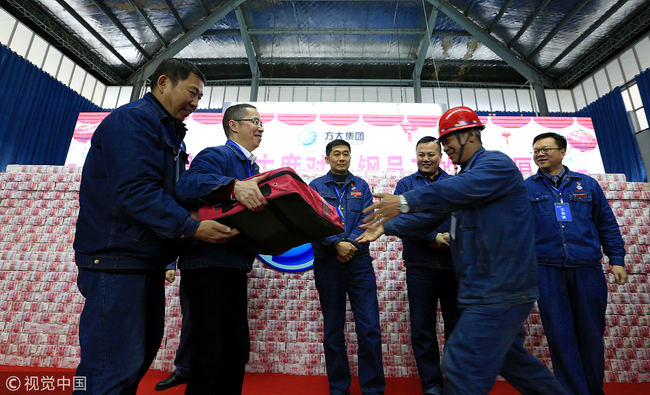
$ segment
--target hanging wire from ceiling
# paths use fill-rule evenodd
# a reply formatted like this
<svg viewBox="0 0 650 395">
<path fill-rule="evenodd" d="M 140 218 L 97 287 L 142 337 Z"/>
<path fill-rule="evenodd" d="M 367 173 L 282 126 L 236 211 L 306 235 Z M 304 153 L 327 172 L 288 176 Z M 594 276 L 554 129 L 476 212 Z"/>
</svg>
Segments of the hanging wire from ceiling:
<svg viewBox="0 0 650 395">
<path fill-rule="evenodd" d="M 428 41 L 430 48 L 432 43 L 431 39 L 433 26 L 431 28 L 428 23 L 428 18 L 426 13 L 425 0 L 422 0 L 423 16 L 425 21 L 426 29 L 426 38 Z M 440 83 L 435 58 L 435 52 L 432 56 L 432 60 L 434 69 L 434 73 L 436 81 L 438 88 L 440 88 Z M 431 12 L 436 12 L 435 7 Z"/>
<path fill-rule="evenodd" d="M 401 58 L 400 47 L 399 24 L 399 19 L 398 14 L 399 0 L 397 0 L 396 3 L 394 18 L 396 26 L 397 45 L 398 65 L 398 69 L 399 89 L 400 93 L 401 103 L 404 103 L 404 96 L 402 83 L 401 70 Z"/>
<path fill-rule="evenodd" d="M 270 96 L 271 86 L 271 82 L 273 73 L 274 63 L 274 52 L 276 33 L 277 15 L 277 11 L 278 3 L 276 0 L 275 5 L 273 26 L 272 41 L 270 59 L 270 68 L 268 81 L 268 85 L 266 91 L 266 102 L 269 102 Z"/>
</svg>

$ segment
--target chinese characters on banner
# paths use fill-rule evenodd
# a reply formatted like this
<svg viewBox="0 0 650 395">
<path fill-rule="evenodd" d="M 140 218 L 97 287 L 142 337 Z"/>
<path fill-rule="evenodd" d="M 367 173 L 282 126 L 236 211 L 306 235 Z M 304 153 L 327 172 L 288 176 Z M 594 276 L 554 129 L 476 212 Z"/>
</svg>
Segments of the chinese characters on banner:
<svg viewBox="0 0 650 395">
<path fill-rule="evenodd" d="M 254 103 L 261 115 L 265 127 L 261 145 L 255 152 L 261 172 L 287 166 L 299 171 L 317 174 L 327 171 L 329 167 L 324 161 L 325 145 L 338 138 L 346 141 L 352 146 L 352 160 L 350 170 L 354 172 L 373 171 L 393 171 L 412 172 L 416 170 L 415 145 L 420 138 L 426 136 L 438 136 L 438 120 L 442 112 L 439 106 L 430 104 L 346 103 Z M 512 158 L 522 173 L 530 173 L 538 171 L 532 159 L 532 140 L 536 135 L 546 132 L 555 132 L 565 136 L 569 144 L 564 162 L 571 170 L 589 173 L 605 173 L 590 118 L 552 117 L 509 117 L 493 116 L 480 118 L 487 128 L 481 134 L 485 148 L 503 151 Z M 221 124 L 223 113 L 193 113 L 185 122 L 189 129 L 185 141 L 191 159 L 204 147 L 224 144 L 226 140 Z M 90 136 L 106 113 L 80 113 L 65 165 L 82 165 L 90 145 Z M 440 167 L 453 174 L 457 170 L 444 153 Z"/>
</svg>

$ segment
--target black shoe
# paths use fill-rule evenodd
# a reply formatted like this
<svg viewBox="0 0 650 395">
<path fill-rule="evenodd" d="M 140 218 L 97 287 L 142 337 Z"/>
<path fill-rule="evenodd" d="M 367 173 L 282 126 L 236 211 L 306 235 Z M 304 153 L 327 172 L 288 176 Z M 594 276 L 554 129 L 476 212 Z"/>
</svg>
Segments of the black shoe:
<svg viewBox="0 0 650 395">
<path fill-rule="evenodd" d="M 163 380 L 156 384 L 155 389 L 157 391 L 162 391 L 183 384 L 187 383 L 187 379 L 173 372 L 169 377 Z"/>
</svg>

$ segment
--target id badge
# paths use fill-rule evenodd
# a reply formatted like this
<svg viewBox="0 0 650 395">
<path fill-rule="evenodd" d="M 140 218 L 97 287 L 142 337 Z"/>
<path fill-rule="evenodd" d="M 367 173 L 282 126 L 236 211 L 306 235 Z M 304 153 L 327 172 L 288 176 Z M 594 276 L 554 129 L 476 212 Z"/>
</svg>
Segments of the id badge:
<svg viewBox="0 0 650 395">
<path fill-rule="evenodd" d="M 572 221 L 569 205 L 568 203 L 555 203 L 555 208 L 557 220 L 561 222 L 568 222 Z"/>
</svg>

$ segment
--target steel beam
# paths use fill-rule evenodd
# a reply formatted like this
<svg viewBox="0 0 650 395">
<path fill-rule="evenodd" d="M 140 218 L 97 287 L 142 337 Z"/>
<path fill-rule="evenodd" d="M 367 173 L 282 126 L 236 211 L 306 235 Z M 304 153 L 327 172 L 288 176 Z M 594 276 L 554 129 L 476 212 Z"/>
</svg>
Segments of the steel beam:
<svg viewBox="0 0 650 395">
<path fill-rule="evenodd" d="M 472 9 L 475 5 L 477 1 L 478 0 L 472 0 L 466 9 L 465 9 L 464 13 L 466 16 L 470 13 Z"/>
<path fill-rule="evenodd" d="M 204 0 L 198 0 L 199 3 L 203 9 L 206 15 L 206 17 L 210 15 L 210 11 L 208 7 L 206 5 Z"/>
<path fill-rule="evenodd" d="M 187 32 L 187 29 L 182 19 L 178 13 L 176 9 L 170 0 L 163 0 L 165 3 L 167 7 L 172 14 L 179 25 L 183 31 L 183 32 Z"/>
<path fill-rule="evenodd" d="M 420 46 L 416 60 L 414 69 L 411 77 L 419 82 L 421 73 L 426 57 L 431 40 L 430 39 L 431 35 L 427 32 L 425 32 L 420 43 Z M 435 25 L 437 19 L 438 13 L 438 8 L 433 8 L 427 22 L 427 27 L 431 30 Z M 417 101 L 417 94 L 416 96 L 416 102 L 421 102 L 421 95 L 420 97 L 420 101 Z"/>
<path fill-rule="evenodd" d="M 514 0 L 506 0 L 506 1 L 501 8 L 499 12 L 491 23 L 487 29 L 487 32 L 491 34 L 492 30 L 501 19 L 507 9 L 512 2 Z"/>
<path fill-rule="evenodd" d="M 620 0 L 594 23 L 577 39 L 573 42 L 559 55 L 553 60 L 553 62 L 544 69 L 545 72 L 553 67 L 563 59 L 567 55 L 570 53 L 589 36 L 606 21 L 617 11 L 624 5 L 627 3 L 627 0 Z"/>
<path fill-rule="evenodd" d="M 303 79 L 281 78 L 264 78 L 261 82 L 266 86 L 278 85 L 287 86 L 374 86 L 398 86 L 405 87 L 412 86 L 412 80 L 386 79 L 381 80 L 377 79 Z M 470 82 L 438 81 L 421 81 L 422 87 L 448 88 L 489 89 L 524 89 L 529 88 L 529 84 L 490 83 Z M 210 80 L 206 82 L 206 86 L 247 86 L 251 85 L 252 79 L 229 79 L 227 80 Z"/>
<path fill-rule="evenodd" d="M 147 60 L 151 60 L 151 57 L 137 41 L 133 37 L 129 32 L 115 16 L 110 9 L 109 9 L 103 4 L 98 0 L 91 0 L 99 9 L 120 31 Z"/>
<path fill-rule="evenodd" d="M 167 44 L 162 36 L 158 31 L 153 25 L 153 24 L 146 14 L 135 4 L 134 0 L 127 0 L 132 7 L 133 7 L 136 12 L 141 18 L 162 44 L 166 48 Z"/>
<path fill-rule="evenodd" d="M 124 80 L 118 75 L 102 60 L 93 53 L 88 50 L 78 39 L 65 31 L 53 20 L 29 1 L 25 0 L 7 0 L 7 2 L 26 18 L 27 18 L 48 34 L 52 39 L 71 52 L 86 64 L 87 70 L 93 71 L 110 83 L 117 85 L 123 84 Z M 109 45 L 107 48 L 119 58 L 125 65 L 128 69 L 133 70 L 129 64 Z"/>
<path fill-rule="evenodd" d="M 84 18 L 80 15 L 66 2 L 62 0 L 56 0 L 58 4 L 62 7 L 79 23 L 92 35 L 114 55 L 124 64 L 125 64 L 130 71 L 134 71 L 134 69 L 117 51 L 91 26 L 86 22 Z"/>
<path fill-rule="evenodd" d="M 132 75 L 128 78 L 127 82 L 131 84 L 136 81 L 148 78 L 163 60 L 174 56 L 194 40 L 233 10 L 245 2 L 247 0 L 231 0 L 219 7 L 208 17 L 201 21 L 186 33 L 182 35 L 179 39 L 172 43 L 163 51 L 157 54 L 155 58 L 151 60 L 141 67 Z"/>
<path fill-rule="evenodd" d="M 540 83 L 544 86 L 549 87 L 553 87 L 553 81 L 542 73 L 521 59 L 514 53 L 465 16 L 459 11 L 444 1 L 436 0 L 427 0 L 436 7 L 440 7 L 440 10 L 466 30 L 485 45 L 498 56 L 508 63 L 512 67 L 523 76 L 532 83 Z"/>
<path fill-rule="evenodd" d="M 557 34 L 587 3 L 591 0 L 583 0 L 577 5 L 566 15 L 561 20 L 545 38 L 525 59 L 529 61 L 543 49 Z"/>
<path fill-rule="evenodd" d="M 624 49 L 628 44 L 630 39 L 647 29 L 650 24 L 650 7 L 645 7 L 645 10 L 637 17 L 629 23 L 626 24 L 624 28 L 609 38 L 604 44 L 592 51 L 576 65 L 572 66 L 570 70 L 557 81 L 558 88 L 563 88 L 572 87 L 576 81 L 585 75 L 593 71 L 607 58 L 617 51 Z"/>
<path fill-rule="evenodd" d="M 513 44 L 521 37 L 530 26 L 539 13 L 543 10 L 550 1 L 551 0 L 544 0 L 534 11 L 528 18 L 524 24 L 515 36 L 511 41 L 507 43 L 507 48 L 512 48 Z"/>
<path fill-rule="evenodd" d="M 539 109 L 548 108 L 545 95 L 543 93 L 543 87 L 553 87 L 553 81 L 542 73 L 521 59 L 501 43 L 486 32 L 456 9 L 444 1 L 436 0 L 427 0 L 431 3 L 438 7 L 449 17 L 470 33 L 506 62 L 535 86 L 539 85 L 540 89 L 536 89 L 536 95 Z"/>
<path fill-rule="evenodd" d="M 396 35 L 396 29 L 333 29 L 275 29 L 248 29 L 248 35 L 296 35 L 300 36 L 311 35 Z M 431 30 L 431 36 L 449 36 L 453 37 L 460 36 L 471 36 L 467 31 L 449 30 Z M 204 36 L 231 36 L 240 34 L 239 30 L 233 29 L 228 29 L 216 30 L 208 30 L 201 35 Z M 427 30 L 421 29 L 399 29 L 399 35 L 425 35 Z"/>
<path fill-rule="evenodd" d="M 255 52 L 252 45 L 252 42 L 247 30 L 247 25 L 240 6 L 235 9 L 236 18 L 238 22 L 243 43 L 246 51 L 248 62 L 253 78 L 253 82 L 251 86 L 251 101 L 253 97 L 257 98 L 259 85 L 260 70 L 257 61 Z"/>
<path fill-rule="evenodd" d="M 273 64 L 282 64 L 303 63 L 307 62 L 327 64 L 340 63 L 349 64 L 353 63 L 360 64 L 398 64 L 398 60 L 391 58 L 292 58 L 277 58 L 272 58 Z M 432 60 L 431 64 L 435 63 L 436 66 L 444 65 L 469 66 L 509 66 L 505 61 L 457 60 L 450 60 L 442 59 L 440 60 Z M 196 64 L 212 65 L 237 64 L 248 63 L 248 58 L 190 58 L 189 60 Z M 256 60 L 258 64 L 270 64 L 271 58 L 261 58 Z M 408 64 L 415 63 L 417 60 L 413 58 L 402 59 L 400 64 Z M 430 64 L 426 61 L 425 64 Z"/>
</svg>

